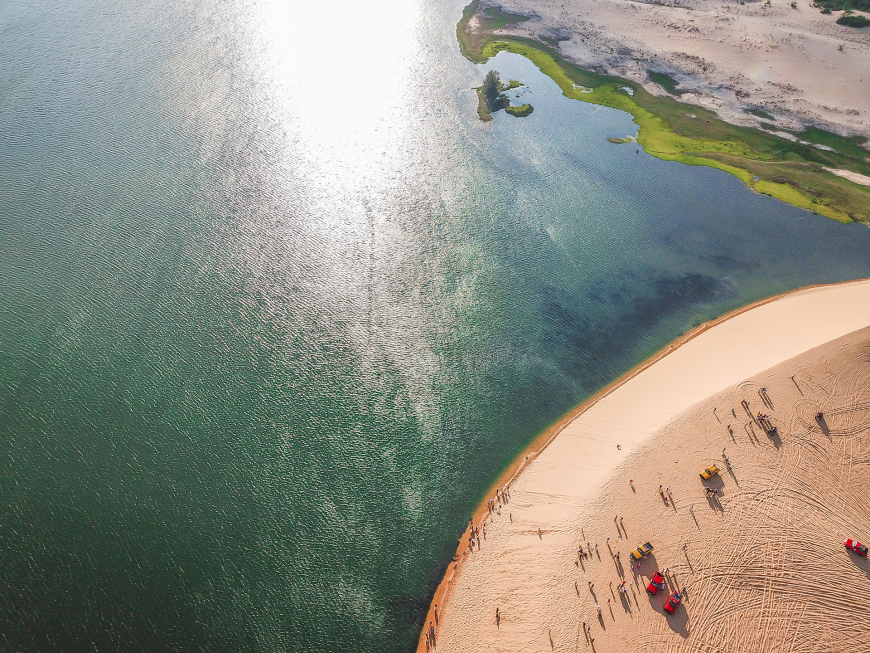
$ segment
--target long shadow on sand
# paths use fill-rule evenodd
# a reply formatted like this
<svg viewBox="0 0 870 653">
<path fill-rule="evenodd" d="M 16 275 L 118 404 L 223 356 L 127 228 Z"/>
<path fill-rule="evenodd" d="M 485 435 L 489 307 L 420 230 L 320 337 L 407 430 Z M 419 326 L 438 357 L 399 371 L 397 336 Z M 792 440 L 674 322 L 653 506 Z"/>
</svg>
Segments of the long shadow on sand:
<svg viewBox="0 0 870 653">
<path fill-rule="evenodd" d="M 776 449 L 780 449 L 782 444 L 778 429 L 774 431 L 767 431 L 766 434 L 768 438 Z"/>
<path fill-rule="evenodd" d="M 869 581 L 870 579 L 870 559 L 862 557 L 855 553 L 847 550 L 847 554 L 852 562 L 854 563 L 857 568 L 864 572 Z"/>
<path fill-rule="evenodd" d="M 681 605 L 677 607 L 673 615 L 664 610 L 664 605 L 668 600 L 673 590 L 669 589 L 669 584 L 655 595 L 647 593 L 648 600 L 651 608 L 663 616 L 661 617 L 666 619 L 671 630 L 684 638 L 688 637 L 690 633 L 688 625 L 688 614 L 685 605 L 687 597 L 685 589 L 681 590 L 682 597 L 683 597 Z"/>
</svg>

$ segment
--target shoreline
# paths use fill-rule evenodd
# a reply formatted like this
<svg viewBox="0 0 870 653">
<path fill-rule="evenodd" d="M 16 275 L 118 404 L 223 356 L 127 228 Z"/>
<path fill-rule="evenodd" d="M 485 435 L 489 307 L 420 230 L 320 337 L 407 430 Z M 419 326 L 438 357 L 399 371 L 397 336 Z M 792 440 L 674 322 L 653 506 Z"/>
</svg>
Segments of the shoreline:
<svg viewBox="0 0 870 653">
<path fill-rule="evenodd" d="M 751 303 L 733 310 L 713 320 L 701 324 L 680 336 L 650 357 L 631 368 L 569 411 L 535 437 L 496 478 L 483 495 L 480 502 L 471 513 L 471 517 L 477 525 L 484 523 L 489 517 L 488 502 L 497 488 L 504 487 L 508 488 L 516 481 L 529 465 L 550 447 L 569 425 L 624 385 L 708 331 L 750 311 L 799 294 L 809 293 L 815 290 L 830 290 L 853 285 L 870 284 L 870 277 L 830 284 L 816 284 L 802 287 Z M 416 649 L 417 653 L 427 653 L 426 642 L 426 629 L 429 623 L 436 621 L 433 611 L 434 605 L 439 605 L 439 619 L 443 613 L 445 605 L 449 599 L 454 579 L 461 567 L 466 549 L 464 538 L 460 537 L 456 552 L 434 594 L 425 618 Z M 608 471 L 608 481 L 611 477 L 615 468 Z"/>
<path fill-rule="evenodd" d="M 622 110 L 630 114 L 638 126 L 638 143 L 652 156 L 689 165 L 701 165 L 722 170 L 738 178 L 752 189 L 792 205 L 844 223 L 870 221 L 870 189 L 827 170 L 833 168 L 865 176 L 870 175 L 866 148 L 860 147 L 855 140 L 822 130 L 788 133 L 779 128 L 776 132 L 738 125 L 721 119 L 717 112 L 698 104 L 688 104 L 669 94 L 653 95 L 639 83 L 617 76 L 591 72 L 573 63 L 561 54 L 558 42 L 549 45 L 521 33 L 513 34 L 510 29 L 521 30 L 529 18 L 490 7 L 481 10 L 481 0 L 474 0 L 464 9 L 457 27 L 457 36 L 462 54 L 473 63 L 483 64 L 503 50 L 526 57 L 558 85 L 566 97 Z"/>
</svg>

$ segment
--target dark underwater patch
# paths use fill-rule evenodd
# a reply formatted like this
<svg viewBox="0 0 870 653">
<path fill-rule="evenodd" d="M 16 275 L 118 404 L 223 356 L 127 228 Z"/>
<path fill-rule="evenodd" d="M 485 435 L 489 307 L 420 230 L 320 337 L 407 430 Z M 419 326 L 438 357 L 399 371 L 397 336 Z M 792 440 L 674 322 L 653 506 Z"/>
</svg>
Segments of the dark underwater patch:
<svg viewBox="0 0 870 653">
<path fill-rule="evenodd" d="M 735 292 L 733 282 L 698 273 L 678 275 L 660 275 L 644 283 L 635 278 L 633 283 L 624 283 L 621 288 L 608 291 L 596 287 L 580 296 L 555 286 L 544 288 L 543 311 L 549 329 L 543 337 L 561 353 L 557 360 L 562 371 L 574 379 L 587 393 L 595 391 L 614 377 L 617 370 L 624 368 L 627 359 L 636 348 L 635 343 L 663 320 L 682 310 L 725 298 Z M 593 317 L 581 306 L 605 304 L 609 306 Z"/>
</svg>

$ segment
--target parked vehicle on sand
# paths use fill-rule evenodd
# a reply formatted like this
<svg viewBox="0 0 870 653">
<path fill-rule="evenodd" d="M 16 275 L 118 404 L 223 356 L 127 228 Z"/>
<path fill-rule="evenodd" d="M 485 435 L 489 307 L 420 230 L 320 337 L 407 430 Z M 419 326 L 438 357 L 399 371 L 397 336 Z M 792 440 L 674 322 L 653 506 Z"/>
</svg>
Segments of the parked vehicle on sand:
<svg viewBox="0 0 870 653">
<path fill-rule="evenodd" d="M 862 544 L 856 540 L 851 539 L 847 539 L 844 543 L 845 547 L 850 550 L 864 557 L 868 557 L 868 547 Z"/>
<path fill-rule="evenodd" d="M 631 560 L 640 560 L 654 550 L 651 543 L 647 542 L 647 543 L 640 545 L 638 548 L 631 552 L 630 557 Z"/>
<path fill-rule="evenodd" d="M 709 479 L 713 476 L 719 473 L 718 467 L 714 464 L 709 467 L 700 473 L 701 478 L 705 480 Z"/>
<path fill-rule="evenodd" d="M 678 591 L 674 591 L 669 598 L 663 608 L 673 615 L 675 611 L 680 604 L 682 599 L 682 595 Z"/>
<path fill-rule="evenodd" d="M 664 588 L 664 577 L 657 570 L 653 575 L 650 582 L 647 587 L 647 591 L 654 596 L 660 590 Z"/>
</svg>

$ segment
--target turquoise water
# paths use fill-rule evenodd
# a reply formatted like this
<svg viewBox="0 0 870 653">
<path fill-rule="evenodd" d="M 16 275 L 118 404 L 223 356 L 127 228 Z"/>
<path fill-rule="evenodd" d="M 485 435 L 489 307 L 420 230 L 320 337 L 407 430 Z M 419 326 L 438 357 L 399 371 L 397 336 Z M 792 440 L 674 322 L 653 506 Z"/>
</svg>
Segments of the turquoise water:
<svg viewBox="0 0 870 653">
<path fill-rule="evenodd" d="M 755 194 L 722 172 L 660 161 L 604 139 L 636 132 L 627 114 L 567 100 L 525 60 L 501 53 L 492 66 L 524 82 L 535 113 L 523 120 L 500 114 L 488 126 L 477 121 L 473 91 L 487 69 L 461 59 L 453 36 L 462 2 L 387 1 L 374 6 L 287 7 L 278 2 L 95 3 L 78 1 L 0 4 L 0 551 L 0 649 L 21 651 L 408 651 L 414 643 L 432 592 L 451 557 L 465 520 L 490 481 L 536 433 L 589 394 L 695 324 L 750 301 L 805 284 L 870 276 L 870 229 L 836 223 Z"/>
</svg>

